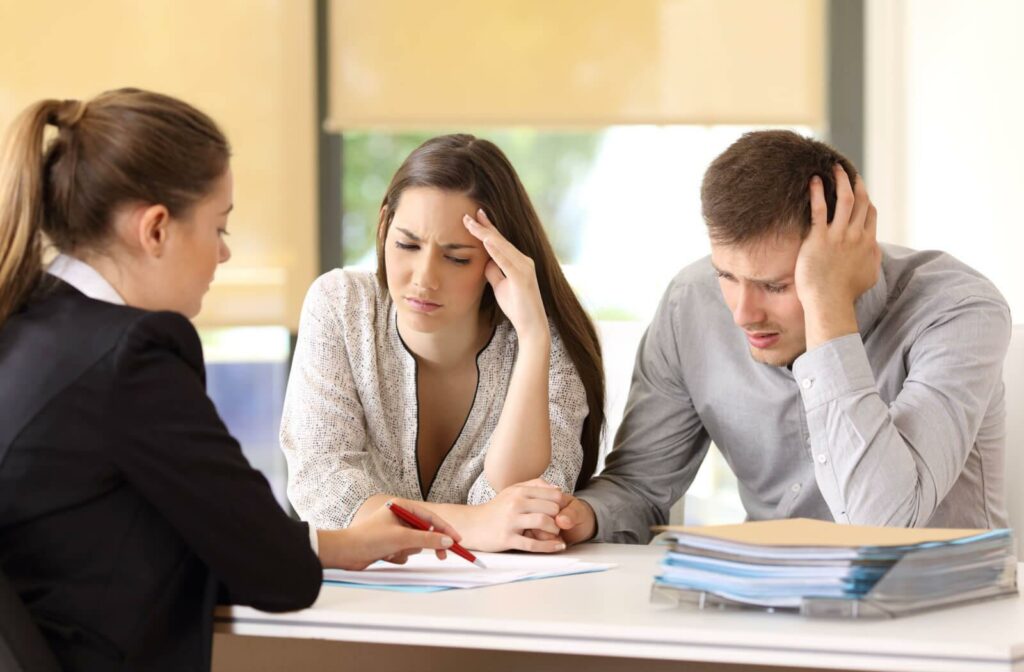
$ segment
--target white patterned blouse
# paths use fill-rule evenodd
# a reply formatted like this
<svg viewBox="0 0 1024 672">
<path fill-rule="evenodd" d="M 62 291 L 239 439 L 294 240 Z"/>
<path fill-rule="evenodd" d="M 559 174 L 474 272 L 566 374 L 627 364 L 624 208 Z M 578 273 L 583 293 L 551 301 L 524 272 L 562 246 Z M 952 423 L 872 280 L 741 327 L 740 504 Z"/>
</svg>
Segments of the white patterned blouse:
<svg viewBox="0 0 1024 672">
<path fill-rule="evenodd" d="M 288 497 L 300 517 L 318 529 L 346 528 L 367 498 L 380 493 L 429 502 L 484 504 L 496 495 L 483 472 L 485 454 L 501 413 L 517 352 L 517 334 L 506 318 L 498 325 L 490 342 L 476 357 L 479 374 L 476 393 L 464 427 L 440 465 L 427 493 L 421 492 L 416 451 L 418 424 L 416 362 L 398 335 L 395 308 L 388 293 L 371 273 L 335 269 L 315 280 L 305 299 L 283 412 L 280 437 L 289 470 Z M 548 388 L 553 459 L 541 478 L 571 493 L 582 464 L 581 430 L 588 411 L 584 386 L 556 331 L 551 326 L 551 362 Z"/>
</svg>

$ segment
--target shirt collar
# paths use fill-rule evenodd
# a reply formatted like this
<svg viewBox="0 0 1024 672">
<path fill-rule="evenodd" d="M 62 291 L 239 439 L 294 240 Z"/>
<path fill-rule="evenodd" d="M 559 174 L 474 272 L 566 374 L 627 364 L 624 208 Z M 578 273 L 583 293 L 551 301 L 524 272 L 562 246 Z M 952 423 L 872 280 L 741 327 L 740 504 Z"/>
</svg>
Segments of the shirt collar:
<svg viewBox="0 0 1024 672">
<path fill-rule="evenodd" d="M 48 273 L 64 281 L 89 298 L 119 305 L 125 305 L 125 301 L 109 282 L 95 269 L 81 260 L 66 254 L 59 254 L 47 269 Z"/>
</svg>

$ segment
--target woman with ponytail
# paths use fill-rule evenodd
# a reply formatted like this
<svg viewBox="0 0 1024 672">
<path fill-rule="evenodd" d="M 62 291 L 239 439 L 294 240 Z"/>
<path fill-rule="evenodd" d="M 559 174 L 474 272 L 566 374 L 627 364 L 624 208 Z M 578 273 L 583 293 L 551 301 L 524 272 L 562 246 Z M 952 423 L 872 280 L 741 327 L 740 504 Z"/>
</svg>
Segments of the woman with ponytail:
<svg viewBox="0 0 1024 672">
<path fill-rule="evenodd" d="M 595 470 L 603 422 L 604 386 L 600 349 L 595 329 L 566 280 L 523 185 L 502 150 L 485 140 L 462 134 L 433 138 L 411 153 L 394 176 L 381 204 L 377 244 L 377 274 L 335 270 L 319 278 L 309 291 L 303 310 L 282 422 L 281 441 L 289 466 L 289 497 L 300 516 L 319 529 L 344 528 L 372 517 L 391 496 L 423 501 L 422 507 L 446 517 L 463 536 L 463 544 L 486 552 L 515 549 L 550 553 L 564 548 L 553 520 L 565 495 L 586 483 Z"/>
<path fill-rule="evenodd" d="M 436 532 L 420 532 L 401 525 L 385 510 L 344 531 L 317 531 L 289 518 L 278 506 L 265 479 L 248 464 L 205 393 L 203 359 L 198 337 L 188 318 L 196 315 L 217 267 L 231 256 L 224 240 L 233 199 L 228 142 L 212 120 L 183 101 L 146 91 L 123 88 L 84 102 L 44 100 L 28 108 L 13 125 L 0 165 L 0 569 L 17 591 L 64 670 L 202 670 L 210 667 L 213 605 L 216 598 L 272 611 L 301 609 L 317 598 L 322 566 L 360 568 L 384 556 L 401 562 L 408 553 L 451 546 L 453 532 L 436 514 L 405 502 L 435 524 Z M 50 246 L 59 254 L 44 271 L 42 254 Z"/>
</svg>

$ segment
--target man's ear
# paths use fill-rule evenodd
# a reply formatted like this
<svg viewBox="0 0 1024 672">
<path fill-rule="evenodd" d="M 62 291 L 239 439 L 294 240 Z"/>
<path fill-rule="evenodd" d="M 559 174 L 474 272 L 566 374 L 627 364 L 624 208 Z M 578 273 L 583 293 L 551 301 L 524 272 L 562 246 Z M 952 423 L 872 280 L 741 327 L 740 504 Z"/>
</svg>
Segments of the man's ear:
<svg viewBox="0 0 1024 672">
<path fill-rule="evenodd" d="M 152 205 L 145 208 L 141 213 L 137 230 L 138 242 L 142 250 L 150 257 L 159 259 L 165 252 L 170 232 L 170 214 L 165 205 Z"/>
</svg>

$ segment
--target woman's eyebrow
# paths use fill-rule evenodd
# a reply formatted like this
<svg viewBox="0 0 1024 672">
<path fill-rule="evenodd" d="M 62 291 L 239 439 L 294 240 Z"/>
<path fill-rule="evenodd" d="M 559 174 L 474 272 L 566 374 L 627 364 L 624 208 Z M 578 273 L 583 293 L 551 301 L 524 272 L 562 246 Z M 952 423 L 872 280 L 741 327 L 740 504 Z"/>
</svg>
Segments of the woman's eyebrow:
<svg viewBox="0 0 1024 672">
<path fill-rule="evenodd" d="M 441 245 L 442 249 L 449 250 L 476 249 L 480 248 L 476 245 L 456 243 L 450 243 Z M 400 227 L 394 227 L 399 231 L 415 242 L 421 242 L 421 238 L 407 229 Z"/>
<path fill-rule="evenodd" d="M 404 228 L 400 227 L 394 227 L 399 231 L 406 235 L 409 238 L 415 241 L 419 241 L 421 240 L 419 236 Z"/>
</svg>

